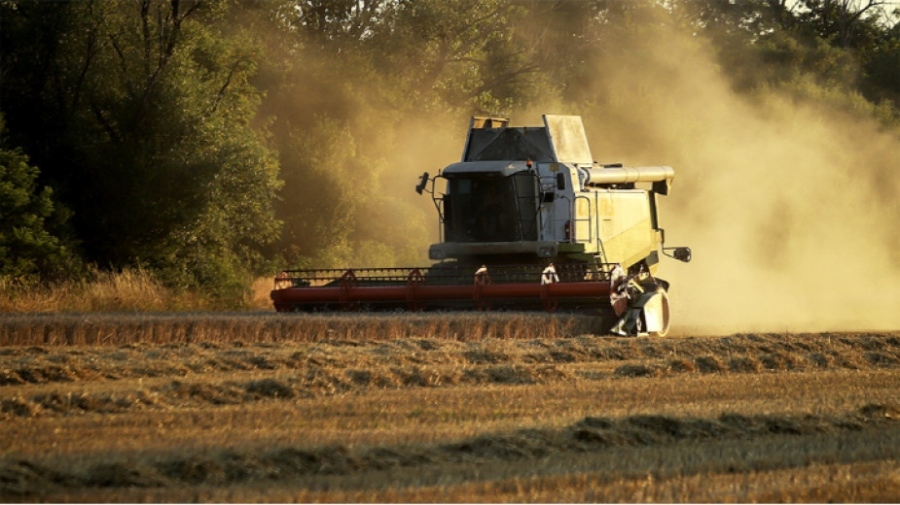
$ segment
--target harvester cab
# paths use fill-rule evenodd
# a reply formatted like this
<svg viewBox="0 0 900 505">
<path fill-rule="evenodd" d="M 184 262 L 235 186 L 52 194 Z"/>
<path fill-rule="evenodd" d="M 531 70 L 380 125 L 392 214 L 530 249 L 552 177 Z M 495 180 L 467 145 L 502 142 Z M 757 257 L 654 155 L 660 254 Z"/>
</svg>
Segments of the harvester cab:
<svg viewBox="0 0 900 505">
<path fill-rule="evenodd" d="M 668 166 L 631 168 L 616 164 L 602 165 L 594 162 L 580 116 L 543 115 L 543 126 L 511 127 L 507 118 L 474 117 L 471 121 L 461 161 L 447 166 L 434 177 L 423 173 L 415 189 L 419 194 L 430 193 L 440 220 L 440 242 L 430 245 L 428 257 L 439 262 L 426 268 L 400 269 L 283 272 L 272 295 L 277 310 L 329 310 L 333 308 L 406 308 L 412 310 L 438 309 L 563 310 L 592 313 L 602 317 L 611 331 L 622 334 L 666 334 L 669 327 L 668 283 L 656 277 L 661 254 L 689 262 L 690 248 L 664 248 L 664 233 L 657 216 L 657 196 L 668 194 L 675 172 Z"/>
<path fill-rule="evenodd" d="M 689 248 L 663 248 L 664 232 L 660 227 L 657 212 L 657 195 L 668 195 L 675 171 L 667 166 L 630 168 L 617 164 L 601 165 L 594 162 L 580 116 L 544 115 L 544 127 L 509 127 L 506 118 L 472 118 L 462 160 L 445 168 L 434 179 L 424 174 L 417 189 L 421 193 L 431 182 L 431 192 L 441 221 L 441 241 L 430 246 L 429 255 L 432 260 L 454 260 L 461 263 L 525 264 L 552 261 L 565 264 L 595 262 L 621 265 L 633 274 L 642 269 L 651 275 L 656 272 L 661 252 L 683 260 L 690 257 Z M 446 180 L 441 192 L 437 183 L 440 178 Z"/>
</svg>

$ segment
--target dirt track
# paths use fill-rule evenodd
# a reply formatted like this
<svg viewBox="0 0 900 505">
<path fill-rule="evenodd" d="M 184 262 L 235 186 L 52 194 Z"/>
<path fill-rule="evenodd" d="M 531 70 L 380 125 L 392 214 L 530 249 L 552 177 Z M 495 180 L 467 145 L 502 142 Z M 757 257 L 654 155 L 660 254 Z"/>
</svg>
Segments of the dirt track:
<svg viewBox="0 0 900 505">
<path fill-rule="evenodd" d="M 577 336 L 566 338 L 484 338 L 468 341 L 423 336 L 394 339 L 335 338 L 312 341 L 274 341 L 224 335 L 196 343 L 131 343 L 111 345 L 19 345 L 0 348 L 0 496 L 6 500 L 207 501 L 472 501 L 578 501 L 819 500 L 824 489 L 842 501 L 900 499 L 899 449 L 900 334 L 748 334 L 660 339 Z M 836 490 L 828 483 L 841 471 L 856 475 Z M 734 492 L 737 477 L 761 484 Z"/>
</svg>

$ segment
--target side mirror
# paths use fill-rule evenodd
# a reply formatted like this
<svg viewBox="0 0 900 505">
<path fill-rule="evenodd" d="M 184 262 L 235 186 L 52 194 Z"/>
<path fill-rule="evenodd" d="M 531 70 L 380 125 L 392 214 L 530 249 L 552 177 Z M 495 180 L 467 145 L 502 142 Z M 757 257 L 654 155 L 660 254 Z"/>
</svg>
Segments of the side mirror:
<svg viewBox="0 0 900 505">
<path fill-rule="evenodd" d="M 420 179 L 419 184 L 415 188 L 416 192 L 421 195 L 423 192 L 428 182 L 430 177 L 428 172 L 424 172 Z"/>
<path fill-rule="evenodd" d="M 692 250 L 688 247 L 676 247 L 672 248 L 664 248 L 663 250 L 664 254 L 675 259 L 686 263 L 691 261 L 692 257 Z"/>
</svg>

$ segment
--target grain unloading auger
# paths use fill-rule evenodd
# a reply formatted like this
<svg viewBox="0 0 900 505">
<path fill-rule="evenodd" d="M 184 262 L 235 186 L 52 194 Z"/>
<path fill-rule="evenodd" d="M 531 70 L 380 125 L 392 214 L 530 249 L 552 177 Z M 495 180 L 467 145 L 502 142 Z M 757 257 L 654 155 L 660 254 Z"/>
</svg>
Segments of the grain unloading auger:
<svg viewBox="0 0 900 505">
<path fill-rule="evenodd" d="M 294 270 L 280 273 L 271 294 L 277 311 L 374 310 L 534 310 L 579 312 L 598 315 L 614 333 L 666 335 L 670 322 L 668 283 L 656 276 L 662 254 L 686 262 L 692 258 L 688 247 L 664 247 L 664 232 L 657 219 L 657 195 L 667 195 L 675 173 L 669 166 L 635 168 L 594 163 L 580 116 L 543 115 L 543 127 L 510 127 L 506 118 L 472 118 L 461 162 L 446 167 L 434 178 L 425 172 L 415 190 L 432 195 L 441 223 L 441 241 L 430 246 L 429 257 L 440 262 L 421 268 Z"/>
</svg>

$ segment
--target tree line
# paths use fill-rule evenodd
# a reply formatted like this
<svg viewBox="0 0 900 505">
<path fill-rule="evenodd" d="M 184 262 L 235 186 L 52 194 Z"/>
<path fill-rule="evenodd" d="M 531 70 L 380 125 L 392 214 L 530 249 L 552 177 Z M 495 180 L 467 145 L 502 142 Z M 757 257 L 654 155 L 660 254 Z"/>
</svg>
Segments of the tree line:
<svg viewBox="0 0 900 505">
<path fill-rule="evenodd" d="M 26 284 L 55 282 L 87 275 L 87 266 L 113 270 L 141 266 L 175 289 L 201 288 L 221 300 L 240 300 L 251 278 L 287 267 L 336 266 L 360 257 L 387 264 L 420 264 L 424 238 L 436 222 L 397 190 L 413 184 L 407 175 L 422 172 L 415 156 L 430 149 L 419 143 L 422 126 L 456 134 L 453 155 L 461 148 L 463 128 L 471 115 L 505 116 L 552 102 L 576 111 L 599 100 L 591 83 L 603 78 L 591 64 L 618 38 L 640 42 L 649 31 L 678 29 L 709 45 L 737 91 L 750 94 L 762 88 L 786 89 L 798 99 L 850 104 L 897 132 L 900 128 L 900 27 L 896 2 L 881 0 L 578 0 L 84 0 L 74 1 L 0 0 L 0 278 Z"/>
</svg>

